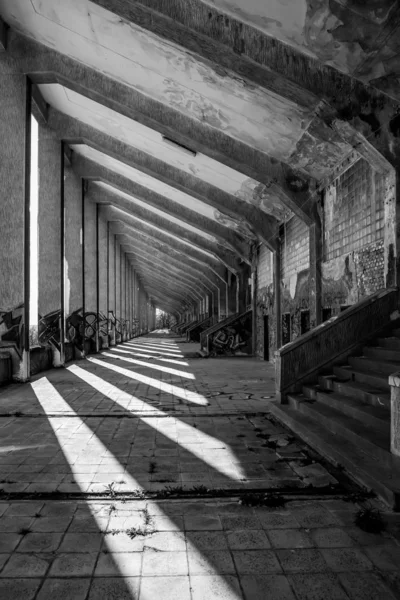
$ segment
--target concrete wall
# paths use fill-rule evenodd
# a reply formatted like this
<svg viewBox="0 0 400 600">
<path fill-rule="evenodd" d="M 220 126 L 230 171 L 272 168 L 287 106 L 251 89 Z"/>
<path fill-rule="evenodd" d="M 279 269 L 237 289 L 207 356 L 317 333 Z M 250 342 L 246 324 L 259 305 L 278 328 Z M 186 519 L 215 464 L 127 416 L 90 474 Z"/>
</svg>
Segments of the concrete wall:
<svg viewBox="0 0 400 600">
<path fill-rule="evenodd" d="M 365 160 L 361 159 L 340 174 L 324 191 L 321 209 L 322 233 L 321 245 L 322 261 L 321 301 L 323 320 L 337 314 L 346 307 L 384 287 L 384 181 L 381 175 L 375 172 Z M 279 241 L 281 252 L 280 284 L 281 288 L 282 344 L 294 339 L 315 325 L 310 316 L 310 238 L 308 228 L 298 217 L 294 217 L 280 229 Z M 257 262 L 256 321 L 256 351 L 258 356 L 264 357 L 264 316 L 269 315 L 269 326 L 270 360 L 274 357 L 276 326 L 274 308 L 274 275 L 272 263 L 272 254 L 262 245 L 258 250 Z"/>
</svg>

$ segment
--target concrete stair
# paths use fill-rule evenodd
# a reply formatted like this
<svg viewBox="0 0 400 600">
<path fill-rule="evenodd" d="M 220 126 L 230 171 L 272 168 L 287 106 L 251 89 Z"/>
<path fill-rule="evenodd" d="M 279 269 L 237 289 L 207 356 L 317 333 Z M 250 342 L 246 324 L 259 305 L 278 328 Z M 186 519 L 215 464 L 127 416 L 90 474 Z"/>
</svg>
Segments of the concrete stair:
<svg viewBox="0 0 400 600">
<path fill-rule="evenodd" d="M 350 357 L 347 364 L 334 367 L 332 374 L 319 376 L 318 383 L 304 385 L 301 393 L 288 395 L 288 403 L 284 405 L 272 404 L 271 411 L 274 415 L 324 456 L 336 464 L 342 465 L 351 477 L 363 486 L 373 490 L 387 503 L 396 510 L 400 510 L 400 459 L 390 454 L 390 390 L 388 382 L 388 376 L 400 369 L 400 329 L 392 329 L 386 337 L 380 337 L 363 348 L 363 356 Z"/>
</svg>

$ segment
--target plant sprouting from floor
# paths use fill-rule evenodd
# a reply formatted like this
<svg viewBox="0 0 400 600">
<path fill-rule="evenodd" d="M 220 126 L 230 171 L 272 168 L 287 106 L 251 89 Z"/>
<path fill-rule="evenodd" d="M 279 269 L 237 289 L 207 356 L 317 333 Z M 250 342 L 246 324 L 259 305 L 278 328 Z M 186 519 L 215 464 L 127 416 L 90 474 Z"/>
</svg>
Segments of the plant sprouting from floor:
<svg viewBox="0 0 400 600">
<path fill-rule="evenodd" d="M 133 539 L 139 536 L 143 537 L 151 534 L 153 532 L 150 532 L 140 527 L 138 528 L 133 527 L 126 530 L 126 533 L 130 539 Z"/>
<path fill-rule="evenodd" d="M 116 496 L 116 491 L 114 488 L 115 483 L 114 481 L 105 486 L 105 493 L 107 493 L 113 498 L 117 497 Z"/>
<path fill-rule="evenodd" d="M 285 498 L 281 495 L 274 493 L 247 493 L 242 495 L 240 499 L 240 503 L 245 506 L 261 506 L 273 508 L 283 507 L 286 502 Z"/>
<path fill-rule="evenodd" d="M 369 507 L 363 507 L 356 513 L 354 521 L 357 526 L 361 529 L 369 533 L 378 534 L 382 532 L 386 529 L 386 523 L 382 516 L 381 512 L 377 509 L 367 506 Z"/>
<path fill-rule="evenodd" d="M 194 485 L 189 491 L 198 495 L 200 495 L 208 493 L 209 490 L 208 489 L 205 485 Z"/>
</svg>

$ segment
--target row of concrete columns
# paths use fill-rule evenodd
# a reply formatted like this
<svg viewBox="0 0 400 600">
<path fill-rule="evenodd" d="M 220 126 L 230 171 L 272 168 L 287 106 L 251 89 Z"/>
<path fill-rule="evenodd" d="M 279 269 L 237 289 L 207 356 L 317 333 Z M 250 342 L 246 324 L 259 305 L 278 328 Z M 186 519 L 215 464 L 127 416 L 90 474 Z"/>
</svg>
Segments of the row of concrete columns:
<svg viewBox="0 0 400 600">
<path fill-rule="evenodd" d="M 26 76 L 2 72 L 0 136 L 0 187 L 1 191 L 0 214 L 0 254 L 2 258 L 0 286 L 0 351 L 9 351 L 12 357 L 14 379 L 24 381 L 30 377 L 30 348 L 38 341 L 54 342 L 55 364 L 64 365 L 66 358 L 66 345 L 79 335 L 83 338 L 82 355 L 89 351 L 97 351 L 103 347 L 145 333 L 155 327 L 155 307 L 151 304 L 135 269 L 104 215 L 102 206 L 86 199 L 86 182 L 78 177 L 69 164 L 68 150 L 53 131 L 47 126 L 34 101 L 34 88 Z M 37 277 L 32 276 L 35 268 L 31 269 L 31 246 L 35 227 L 31 230 L 30 214 L 38 175 L 38 268 Z M 39 332 L 34 330 L 34 322 L 29 321 L 32 310 L 32 285 L 38 285 L 38 307 Z M 38 173 L 31 173 L 31 158 L 38 154 Z M 80 315 L 81 327 L 76 327 L 67 319 L 74 314 Z M 32 115 L 38 120 L 38 140 L 31 130 L 36 128 Z"/>
</svg>

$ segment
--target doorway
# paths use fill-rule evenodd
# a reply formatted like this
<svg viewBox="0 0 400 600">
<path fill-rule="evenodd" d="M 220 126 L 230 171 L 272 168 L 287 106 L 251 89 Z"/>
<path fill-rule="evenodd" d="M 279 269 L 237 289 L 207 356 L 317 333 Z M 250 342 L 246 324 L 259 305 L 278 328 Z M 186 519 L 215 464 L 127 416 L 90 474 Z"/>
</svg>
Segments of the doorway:
<svg viewBox="0 0 400 600">
<path fill-rule="evenodd" d="M 268 315 L 264 315 L 264 360 L 269 361 L 269 317 Z"/>
</svg>

